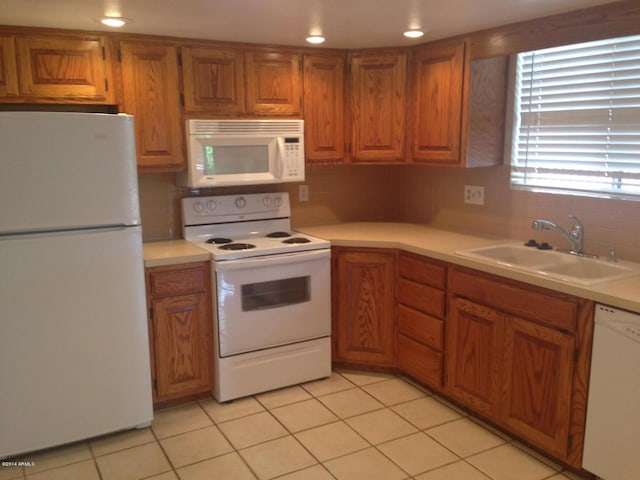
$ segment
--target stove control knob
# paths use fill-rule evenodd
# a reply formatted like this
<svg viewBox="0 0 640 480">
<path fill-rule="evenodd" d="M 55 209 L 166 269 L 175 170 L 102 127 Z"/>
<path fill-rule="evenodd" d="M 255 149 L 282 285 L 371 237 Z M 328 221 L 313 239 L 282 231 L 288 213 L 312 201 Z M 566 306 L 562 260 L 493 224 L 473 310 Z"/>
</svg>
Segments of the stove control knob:
<svg viewBox="0 0 640 480">
<path fill-rule="evenodd" d="M 245 207 L 246 205 L 246 199 L 243 197 L 239 197 L 235 200 L 235 204 L 237 208 L 241 209 Z"/>
<path fill-rule="evenodd" d="M 210 210 L 215 210 L 217 206 L 217 204 L 215 200 L 211 200 L 207 201 L 207 208 Z"/>
<path fill-rule="evenodd" d="M 203 208 L 204 210 L 204 204 L 203 206 L 202 202 L 195 202 L 193 205 L 193 210 L 198 213 L 202 212 Z"/>
<path fill-rule="evenodd" d="M 273 201 L 271 197 L 269 196 L 265 196 L 263 199 L 263 201 L 264 205 L 268 207 L 271 206 Z"/>
<path fill-rule="evenodd" d="M 277 207 L 280 207 L 282 204 L 282 198 L 278 196 L 279 197 L 275 197 L 274 201 L 274 205 Z"/>
</svg>

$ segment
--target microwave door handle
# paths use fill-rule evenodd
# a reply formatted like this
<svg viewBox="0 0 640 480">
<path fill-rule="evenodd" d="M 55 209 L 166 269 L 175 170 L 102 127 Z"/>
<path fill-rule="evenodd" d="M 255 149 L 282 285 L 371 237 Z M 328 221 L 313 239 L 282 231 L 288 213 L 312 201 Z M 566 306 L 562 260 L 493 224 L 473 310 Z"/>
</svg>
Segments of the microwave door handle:
<svg viewBox="0 0 640 480">
<path fill-rule="evenodd" d="M 276 169 L 275 176 L 280 179 L 283 177 L 284 161 L 283 157 L 285 152 L 284 139 L 280 136 L 277 140 L 277 146 L 276 163 L 275 167 Z"/>
</svg>

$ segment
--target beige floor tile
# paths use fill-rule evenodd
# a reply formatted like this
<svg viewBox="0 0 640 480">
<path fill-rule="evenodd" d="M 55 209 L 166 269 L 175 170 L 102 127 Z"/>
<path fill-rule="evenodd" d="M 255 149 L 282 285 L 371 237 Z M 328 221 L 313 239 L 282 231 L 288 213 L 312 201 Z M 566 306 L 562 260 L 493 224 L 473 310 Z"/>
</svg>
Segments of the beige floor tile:
<svg viewBox="0 0 640 480">
<path fill-rule="evenodd" d="M 347 424 L 374 445 L 418 432 L 416 428 L 390 409 L 384 409 L 353 417 L 345 420 Z"/>
<path fill-rule="evenodd" d="M 289 387 L 271 391 L 257 395 L 256 396 L 257 399 L 265 408 L 270 409 L 305 400 L 310 399 L 311 395 L 300 386 L 296 385 L 296 386 Z"/>
<path fill-rule="evenodd" d="M 491 480 L 491 479 L 469 464 L 464 461 L 461 461 L 433 470 L 415 477 L 415 480 Z"/>
<path fill-rule="evenodd" d="M 559 472 L 563 469 L 563 467 L 550 459 L 521 443 L 516 441 L 512 443 L 512 444 L 540 461 L 550 467 Z"/>
<path fill-rule="evenodd" d="M 463 418 L 426 430 L 427 434 L 463 458 L 495 447 L 504 444 L 505 440 L 467 418 Z"/>
<path fill-rule="evenodd" d="M 86 460 L 92 459 L 92 455 L 88 442 L 83 442 L 45 450 L 35 454 L 30 454 L 24 457 L 25 461 L 33 462 L 34 466 L 28 467 L 27 475 L 33 475 L 34 473 Z"/>
<path fill-rule="evenodd" d="M 361 387 L 367 392 L 373 396 L 382 403 L 387 406 L 393 405 L 423 397 L 426 395 L 408 383 L 398 378 L 393 378 L 388 380 Z"/>
<path fill-rule="evenodd" d="M 457 461 L 458 457 L 445 448 L 437 442 L 422 432 L 421 432 L 386 443 L 378 445 L 378 449 L 410 475 L 415 475 Z"/>
<path fill-rule="evenodd" d="M 289 433 L 285 429 L 268 411 L 259 413 L 222 423 L 218 425 L 220 429 L 229 440 L 235 448 L 240 449 L 266 441 L 285 436 Z"/>
<path fill-rule="evenodd" d="M 155 442 L 156 440 L 150 428 L 136 429 L 104 436 L 90 441 L 91 448 L 95 456 L 99 456 L 111 453 L 147 443 Z"/>
<path fill-rule="evenodd" d="M 177 468 L 233 451 L 232 447 L 215 425 L 202 429 L 171 437 L 160 442 L 173 467 Z"/>
<path fill-rule="evenodd" d="M 581 477 L 573 477 L 567 476 L 567 473 L 559 473 L 545 480 L 569 480 L 573 478 L 579 479 Z"/>
<path fill-rule="evenodd" d="M 339 480 L 401 480 L 409 476 L 378 451 L 373 448 L 360 451 L 324 463 L 325 467 Z"/>
<path fill-rule="evenodd" d="M 297 432 L 339 420 L 336 416 L 321 403 L 316 398 L 272 409 L 271 412 L 290 432 Z"/>
<path fill-rule="evenodd" d="M 334 478 L 322 465 L 316 465 L 311 467 L 295 472 L 279 477 L 278 476 L 278 480 L 334 480 Z"/>
<path fill-rule="evenodd" d="M 0 466 L 0 480 L 20 480 L 24 479 L 24 468 L 21 466 Z"/>
<path fill-rule="evenodd" d="M 318 399 L 340 418 L 345 418 L 383 408 L 383 405 L 365 392 L 356 388 L 323 396 Z"/>
<path fill-rule="evenodd" d="M 353 383 L 359 386 L 363 386 L 393 378 L 395 378 L 394 375 L 378 372 L 355 371 L 347 370 L 339 370 L 339 373 Z"/>
<path fill-rule="evenodd" d="M 364 449 L 370 446 L 364 439 L 346 424 L 342 421 L 340 421 L 301 432 L 295 435 L 298 440 L 321 462 L 360 450 Z"/>
<path fill-rule="evenodd" d="M 26 478 L 30 480 L 100 480 L 100 477 L 96 468 L 95 462 L 91 459 L 72 464 L 54 468 L 36 473 L 29 473 Z"/>
<path fill-rule="evenodd" d="M 245 463 L 235 451 L 209 460 L 191 465 L 177 470 L 180 480 L 255 480 L 256 478 L 252 473 Z"/>
<path fill-rule="evenodd" d="M 337 372 L 333 372 L 331 376 L 327 378 L 306 383 L 301 385 L 309 393 L 317 397 L 328 394 L 343 391 L 355 387 L 355 385 Z"/>
<path fill-rule="evenodd" d="M 155 417 L 152 423 L 152 429 L 156 435 L 160 439 L 206 427 L 212 425 L 212 421 L 197 403 L 192 403 L 187 405 L 161 411 L 155 414 Z"/>
<path fill-rule="evenodd" d="M 538 480 L 545 479 L 555 473 L 555 470 L 534 458 L 511 444 L 506 444 L 487 451 L 470 457 L 465 459 L 494 480 Z"/>
<path fill-rule="evenodd" d="M 418 428 L 425 429 L 461 418 L 460 414 L 432 397 L 422 397 L 422 398 L 393 406 L 391 409 L 400 415 Z"/>
<path fill-rule="evenodd" d="M 202 407 L 215 423 L 219 423 L 243 417 L 252 414 L 264 411 L 264 407 L 253 397 L 247 397 L 220 404 L 214 399 L 205 400 L 200 402 Z"/>
<path fill-rule="evenodd" d="M 152 477 L 148 477 L 148 478 L 144 480 L 178 480 L 178 476 L 177 475 L 174 471 L 169 471 L 171 472 L 166 472 Z"/>
<path fill-rule="evenodd" d="M 130 480 L 144 478 L 169 471 L 171 467 L 160 447 L 157 443 L 151 443 L 99 457 L 96 459 L 101 475 L 102 480 Z"/>
<path fill-rule="evenodd" d="M 293 436 L 289 436 L 274 440 L 241 450 L 239 453 L 257 475 L 260 480 L 264 480 L 271 479 L 277 476 L 303 469 L 317 463 L 315 459 L 299 444 Z"/>
</svg>

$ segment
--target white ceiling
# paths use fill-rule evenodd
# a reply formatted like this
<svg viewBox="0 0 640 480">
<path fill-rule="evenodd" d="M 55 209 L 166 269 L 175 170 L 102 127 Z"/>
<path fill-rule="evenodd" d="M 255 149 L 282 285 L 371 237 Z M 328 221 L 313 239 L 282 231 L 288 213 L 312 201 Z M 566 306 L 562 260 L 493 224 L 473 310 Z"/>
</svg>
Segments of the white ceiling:
<svg viewBox="0 0 640 480">
<path fill-rule="evenodd" d="M 501 25 L 608 3 L 614 0 L 0 0 L 0 24 L 48 27 L 89 30 L 111 30 L 98 24 L 95 19 L 106 14 L 119 15 L 133 19 L 132 23 L 119 30 L 126 32 L 256 43 L 308 46 L 304 39 L 311 32 L 321 33 L 328 39 L 322 47 L 343 48 L 354 48 L 410 45 Z M 419 27 L 426 31 L 425 36 L 417 40 L 406 39 L 401 33 L 411 27 Z"/>
</svg>

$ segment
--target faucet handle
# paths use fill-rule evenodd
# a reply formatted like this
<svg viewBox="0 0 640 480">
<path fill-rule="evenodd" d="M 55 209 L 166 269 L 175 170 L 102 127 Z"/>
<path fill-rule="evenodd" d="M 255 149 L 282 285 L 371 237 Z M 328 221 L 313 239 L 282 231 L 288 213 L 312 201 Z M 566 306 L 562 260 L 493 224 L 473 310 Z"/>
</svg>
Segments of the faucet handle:
<svg viewBox="0 0 640 480">
<path fill-rule="evenodd" d="M 584 226 L 583 224 L 576 215 L 571 214 L 567 216 L 572 219 L 575 223 L 574 227 L 577 227 L 583 230 Z"/>
</svg>

